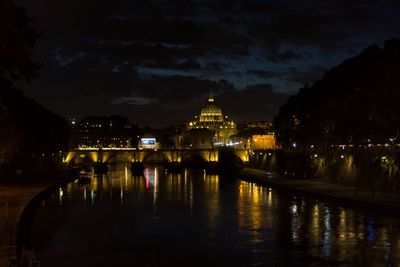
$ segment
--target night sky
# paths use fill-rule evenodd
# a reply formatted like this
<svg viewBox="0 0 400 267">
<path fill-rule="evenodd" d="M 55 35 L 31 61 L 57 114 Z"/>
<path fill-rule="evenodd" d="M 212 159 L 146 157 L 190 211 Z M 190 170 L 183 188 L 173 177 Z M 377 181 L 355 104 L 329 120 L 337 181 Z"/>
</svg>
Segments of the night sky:
<svg viewBox="0 0 400 267">
<path fill-rule="evenodd" d="M 271 120 L 290 94 L 296 93 L 299 88 L 321 78 L 325 71 L 346 59 L 355 55 L 370 44 L 382 44 L 384 40 L 398 37 L 400 21 L 400 0 L 376 1 L 325 1 L 321 0 L 303 1 L 257 1 L 253 0 L 231 1 L 174 0 L 170 1 L 150 0 L 117 0 L 113 1 L 63 0 L 17 0 L 19 4 L 27 8 L 37 27 L 43 31 L 43 37 L 36 45 L 34 55 L 36 61 L 43 63 L 40 77 L 28 85 L 21 85 L 25 93 L 49 109 L 68 117 L 83 117 L 89 115 L 104 115 L 121 114 L 142 125 L 162 126 L 185 123 L 197 114 L 212 90 L 224 112 L 238 122 L 261 120 Z"/>
</svg>

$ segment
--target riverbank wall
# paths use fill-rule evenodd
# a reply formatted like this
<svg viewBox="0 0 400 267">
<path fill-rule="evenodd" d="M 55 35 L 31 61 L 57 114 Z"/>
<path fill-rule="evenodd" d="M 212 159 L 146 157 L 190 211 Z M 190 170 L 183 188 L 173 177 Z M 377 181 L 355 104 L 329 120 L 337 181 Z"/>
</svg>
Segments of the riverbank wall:
<svg viewBox="0 0 400 267">
<path fill-rule="evenodd" d="M 249 162 L 246 167 L 255 168 L 277 173 L 292 178 L 319 181 L 327 183 L 334 184 L 357 187 L 357 188 L 383 192 L 400 193 L 400 148 L 394 147 L 367 147 L 357 148 L 348 148 L 340 147 L 324 149 L 317 149 L 313 148 L 305 149 L 277 150 L 253 151 L 250 153 Z"/>
<path fill-rule="evenodd" d="M 35 208 L 39 204 L 42 197 L 53 190 L 74 180 L 77 175 L 74 175 L 76 170 L 63 170 L 53 177 L 59 177 L 52 179 L 38 180 L 34 182 L 13 184 L 0 186 L 0 209 L 2 212 L 0 218 L 0 267 L 19 266 L 23 266 L 26 259 L 22 260 L 22 253 L 25 246 L 29 252 L 29 240 L 27 240 L 28 235 Z"/>
</svg>

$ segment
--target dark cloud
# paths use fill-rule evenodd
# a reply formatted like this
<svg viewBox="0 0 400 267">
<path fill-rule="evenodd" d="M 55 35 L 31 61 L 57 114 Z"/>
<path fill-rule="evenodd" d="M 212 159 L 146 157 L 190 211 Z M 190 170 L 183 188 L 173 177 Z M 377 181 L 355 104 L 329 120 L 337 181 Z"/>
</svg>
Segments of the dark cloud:
<svg viewBox="0 0 400 267">
<path fill-rule="evenodd" d="M 288 94 L 280 92 L 274 92 L 272 84 L 261 84 L 249 86 L 242 90 L 232 90 L 221 93 L 218 97 L 219 101 L 223 107 L 225 112 L 236 120 L 242 122 L 256 120 L 272 120 L 278 111 L 281 104 L 285 102 L 289 96 Z"/>
<path fill-rule="evenodd" d="M 150 98 L 155 98 L 159 104 L 169 106 L 173 105 L 177 107 L 181 105 L 186 105 L 188 101 L 196 101 L 198 100 L 203 101 L 210 92 L 218 93 L 229 90 L 233 90 L 233 85 L 223 80 L 217 82 L 206 79 L 199 79 L 189 76 L 153 76 L 145 79 L 142 78 L 136 79 L 132 85 L 133 90 L 132 91 L 136 96 Z"/>
<path fill-rule="evenodd" d="M 269 60 L 275 63 L 291 61 L 292 60 L 298 60 L 303 58 L 303 54 L 302 56 L 301 54 L 289 49 L 283 52 L 278 51 L 274 50 L 270 50 L 270 52 L 267 56 Z"/>
<path fill-rule="evenodd" d="M 209 62 L 206 64 L 206 68 L 210 70 L 222 71 L 226 68 L 232 66 L 229 64 L 217 62 Z"/>
<path fill-rule="evenodd" d="M 262 78 L 268 79 L 273 78 L 280 78 L 281 76 L 282 75 L 278 72 L 272 71 L 261 70 L 251 69 L 246 71 L 247 74 L 256 76 Z"/>
<path fill-rule="evenodd" d="M 321 79 L 324 73 L 327 69 L 328 68 L 318 65 L 314 65 L 309 68 L 309 69 L 305 71 L 301 71 L 289 72 L 286 75 L 286 79 L 290 80 L 290 81 L 304 85 L 308 84 L 309 85 L 310 85 L 314 82 Z"/>
<path fill-rule="evenodd" d="M 400 1 L 390 0 L 381 3 L 372 0 L 334 1 L 223 0 L 219 1 L 193 0 L 121 0 L 117 1 L 47 0 L 16 0 L 26 7 L 45 35 L 34 50 L 36 59 L 44 64 L 40 78 L 24 91 L 51 109 L 65 115 L 122 113 L 144 123 L 159 119 L 166 123 L 179 123 L 191 117 L 211 90 L 215 92 L 228 112 L 242 120 L 269 119 L 286 97 L 287 93 L 277 93 L 276 89 L 291 93 L 306 83 L 310 84 L 321 78 L 325 70 L 358 53 L 371 43 L 379 43 L 398 34 L 396 26 L 400 23 Z M 267 81 L 272 84 L 253 86 Z"/>
<path fill-rule="evenodd" d="M 285 14 L 271 21 L 259 24 L 254 24 L 252 27 L 252 34 L 260 36 L 262 39 L 268 56 L 273 59 L 276 57 L 278 61 L 280 59 L 279 54 L 283 55 L 283 58 L 299 58 L 300 56 L 292 50 L 288 50 L 280 53 L 279 50 L 283 45 L 289 45 L 302 47 L 305 46 L 309 46 L 320 49 L 322 51 L 335 51 L 341 42 L 345 41 L 353 35 L 345 31 L 336 31 L 330 28 L 336 24 L 335 18 L 327 15 L 307 14 Z"/>
<path fill-rule="evenodd" d="M 248 12 L 252 14 L 260 14 L 264 15 L 269 14 L 274 14 L 288 11 L 288 7 L 271 3 L 266 1 L 247 0 L 245 1 L 241 1 L 240 4 L 240 9 L 243 11 Z"/>
<path fill-rule="evenodd" d="M 218 91 L 214 93 L 217 103 L 222 107 L 224 114 L 229 116 L 238 122 L 243 122 L 251 120 L 272 120 L 279 108 L 279 106 L 285 102 L 289 95 L 284 93 L 274 92 L 271 85 L 265 84 L 250 86 L 242 90 L 238 90 L 231 87 Z M 142 114 L 136 120 L 142 124 L 154 124 L 155 120 L 162 125 L 177 124 L 189 121 L 193 116 L 198 115 L 202 106 L 205 104 L 208 93 L 207 90 L 199 90 L 198 87 L 196 97 L 191 98 L 186 96 L 184 101 L 178 101 L 175 99 L 167 99 L 167 102 L 170 101 L 175 104 L 166 105 L 164 100 L 143 105 L 131 105 L 124 103 L 115 106 L 122 112 L 131 111 L 126 115 Z M 205 81 L 199 81 L 201 85 Z M 154 114 L 160 114 L 155 116 Z"/>
<path fill-rule="evenodd" d="M 156 60 L 150 61 L 152 60 L 148 61 L 147 60 L 142 63 L 142 66 L 146 67 L 155 68 L 173 69 L 180 70 L 193 70 L 200 69 L 201 65 L 197 62 L 193 60 L 186 60 L 182 62 L 173 62 L 169 61 L 165 62 L 157 62 Z"/>
</svg>

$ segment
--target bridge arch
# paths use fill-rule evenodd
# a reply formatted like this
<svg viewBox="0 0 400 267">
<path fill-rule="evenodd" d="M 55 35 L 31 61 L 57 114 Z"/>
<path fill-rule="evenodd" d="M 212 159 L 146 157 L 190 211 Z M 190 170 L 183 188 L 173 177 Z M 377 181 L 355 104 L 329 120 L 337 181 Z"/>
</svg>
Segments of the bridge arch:
<svg viewBox="0 0 400 267">
<path fill-rule="evenodd" d="M 236 150 L 232 148 L 220 148 L 219 153 L 218 164 L 220 168 L 230 170 L 236 169 L 239 170 L 243 168 L 244 167 L 244 163 L 248 161 L 248 157 L 246 153 L 247 151 Z"/>
<path fill-rule="evenodd" d="M 154 163 L 189 162 L 187 161 L 204 162 L 202 161 L 213 163 L 219 162 L 221 151 L 225 150 L 218 149 L 180 150 L 156 150 L 152 151 L 148 150 L 128 150 L 124 151 L 122 150 L 114 151 L 111 149 L 100 149 L 86 150 L 76 149 L 68 152 L 63 159 L 64 164 L 68 164 L 72 161 L 74 164 L 78 161 L 84 161 L 87 156 L 86 161 L 106 163 L 122 162 L 125 163 L 135 162 Z M 244 149 L 240 150 L 233 149 L 229 150 L 243 163 L 249 162 L 249 151 Z"/>
<path fill-rule="evenodd" d="M 189 151 L 182 154 L 182 163 L 188 165 L 204 165 L 208 160 L 203 154 L 203 153 L 196 151 Z"/>
<path fill-rule="evenodd" d="M 92 164 L 96 162 L 98 157 L 92 153 L 83 152 L 77 153 L 69 152 L 64 162 L 70 167 L 75 165 L 79 165 Z"/>
<path fill-rule="evenodd" d="M 250 157 L 250 152 L 247 150 L 243 149 L 241 150 L 235 150 L 234 152 L 237 157 L 243 162 L 241 163 L 245 163 L 249 161 Z"/>
<path fill-rule="evenodd" d="M 166 163 L 170 162 L 170 161 L 165 153 L 161 153 L 158 151 L 149 151 L 151 152 L 146 152 L 143 156 L 142 162 L 145 163 L 151 164 L 154 163 Z"/>
<path fill-rule="evenodd" d="M 107 160 L 106 159 L 105 163 L 129 163 L 133 162 L 133 157 L 132 153 L 128 152 L 113 152 L 109 154 Z"/>
</svg>

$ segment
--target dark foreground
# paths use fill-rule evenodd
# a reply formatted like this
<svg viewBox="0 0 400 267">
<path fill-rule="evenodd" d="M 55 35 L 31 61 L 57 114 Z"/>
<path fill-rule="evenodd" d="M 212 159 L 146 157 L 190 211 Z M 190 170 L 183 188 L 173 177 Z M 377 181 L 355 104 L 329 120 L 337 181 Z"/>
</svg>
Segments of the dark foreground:
<svg viewBox="0 0 400 267">
<path fill-rule="evenodd" d="M 400 261 L 400 220 L 395 217 L 343 207 L 330 203 L 285 193 L 235 179 L 223 179 L 216 175 L 208 175 L 203 171 L 186 170 L 183 174 L 166 174 L 162 168 L 146 168 L 144 177 L 131 177 L 130 169 L 122 165 L 116 165 L 105 175 L 88 174 L 92 179 L 90 185 L 80 185 L 77 181 L 59 189 L 44 200 L 37 209 L 31 231 L 31 237 L 36 255 L 44 266 L 217 266 L 396 266 Z"/>
</svg>

